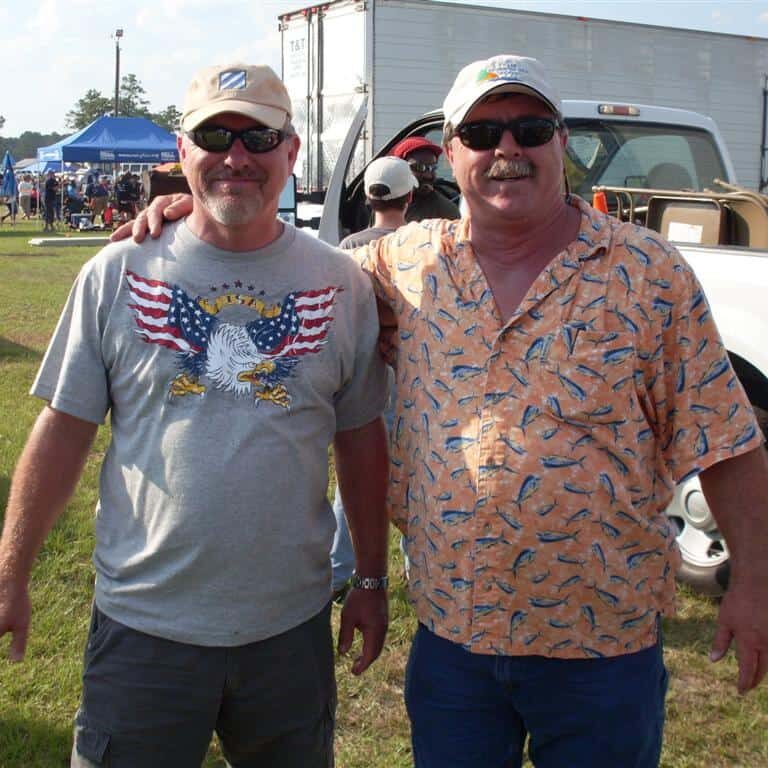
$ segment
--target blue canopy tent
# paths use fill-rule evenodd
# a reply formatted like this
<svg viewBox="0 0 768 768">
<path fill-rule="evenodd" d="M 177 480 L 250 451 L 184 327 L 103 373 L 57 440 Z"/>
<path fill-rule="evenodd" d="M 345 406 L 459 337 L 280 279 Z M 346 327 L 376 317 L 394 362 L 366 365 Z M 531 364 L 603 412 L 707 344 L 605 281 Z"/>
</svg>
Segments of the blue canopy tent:
<svg viewBox="0 0 768 768">
<path fill-rule="evenodd" d="M 177 161 L 178 155 L 175 136 L 148 119 L 141 117 L 114 117 L 106 115 L 97 119 L 81 130 L 52 145 L 37 149 L 38 162 L 59 162 L 59 168 L 52 169 L 63 173 L 65 161 L 96 164 L 115 163 L 154 164 Z M 62 204 L 63 208 L 63 188 L 62 184 Z"/>
<path fill-rule="evenodd" d="M 120 117 L 102 116 L 78 132 L 52 145 L 37 149 L 37 157 L 39 161 L 106 163 L 141 163 L 152 164 L 179 160 L 175 136 L 146 118 L 138 117 Z"/>
</svg>

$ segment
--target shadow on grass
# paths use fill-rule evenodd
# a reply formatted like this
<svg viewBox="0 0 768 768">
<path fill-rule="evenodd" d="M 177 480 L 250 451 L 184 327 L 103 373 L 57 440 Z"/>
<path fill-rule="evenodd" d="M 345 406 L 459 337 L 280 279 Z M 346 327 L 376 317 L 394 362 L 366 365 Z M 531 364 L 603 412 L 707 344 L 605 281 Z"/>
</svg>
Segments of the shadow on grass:
<svg viewBox="0 0 768 768">
<path fill-rule="evenodd" d="M 0 764 L 7 766 L 18 766 L 48 768 L 64 768 L 70 765 L 70 756 L 72 745 L 72 728 L 57 726 L 42 720 L 27 720 L 4 713 L 0 717 Z"/>
<path fill-rule="evenodd" d="M 4 337 L 0 336 L 0 360 L 5 359 L 17 359 L 21 358 L 42 359 L 42 354 L 38 351 L 15 343 Z"/>
<path fill-rule="evenodd" d="M 700 616 L 684 617 L 677 616 L 663 620 L 663 639 L 665 648 L 686 651 L 708 649 L 715 634 L 716 623 L 713 618 Z"/>
</svg>

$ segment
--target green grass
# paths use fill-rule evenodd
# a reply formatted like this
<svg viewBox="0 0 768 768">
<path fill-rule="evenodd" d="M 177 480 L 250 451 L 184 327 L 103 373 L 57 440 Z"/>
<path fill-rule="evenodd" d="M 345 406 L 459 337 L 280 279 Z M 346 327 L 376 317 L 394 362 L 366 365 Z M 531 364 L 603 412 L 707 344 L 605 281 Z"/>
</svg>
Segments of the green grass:
<svg viewBox="0 0 768 768">
<path fill-rule="evenodd" d="M 66 767 L 71 746 L 71 723 L 79 698 L 81 662 L 92 592 L 92 522 L 98 466 L 106 444 L 107 432 L 102 428 L 78 490 L 41 552 L 32 580 L 33 623 L 26 660 L 20 665 L 6 661 L 7 639 L 0 640 L 0 768 Z M 735 696 L 736 665 L 733 656 L 715 666 L 706 659 L 717 610 L 715 603 L 682 591 L 678 617 L 665 622 L 666 662 L 673 676 L 667 703 L 667 727 L 662 763 L 663 768 L 760 768 L 768 767 L 768 685 L 744 698 Z M 35 249 L 25 241 L 39 229 L 20 223 L 14 228 L 0 226 L 0 505 L 4 509 L 11 472 L 41 404 L 27 394 L 57 316 L 80 265 L 96 251 L 90 247 Z M 408 724 L 402 700 L 403 672 L 415 622 L 406 600 L 397 547 L 392 546 L 391 626 L 385 651 L 376 664 L 359 679 L 349 674 L 349 659 L 338 660 L 339 705 L 337 735 L 337 764 L 343 768 L 406 768 L 411 765 Z M 224 766 L 215 743 L 205 764 L 207 768 Z M 339 608 L 334 607 L 334 623 L 338 623 Z"/>
</svg>

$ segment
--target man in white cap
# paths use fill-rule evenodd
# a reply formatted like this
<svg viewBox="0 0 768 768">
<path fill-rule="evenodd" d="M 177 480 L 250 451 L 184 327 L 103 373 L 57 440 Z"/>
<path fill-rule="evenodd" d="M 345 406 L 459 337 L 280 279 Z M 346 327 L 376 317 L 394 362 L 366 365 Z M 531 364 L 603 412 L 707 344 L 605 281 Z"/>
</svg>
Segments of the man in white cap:
<svg viewBox="0 0 768 768">
<path fill-rule="evenodd" d="M 374 280 L 377 296 L 390 309 L 381 320 L 398 328 L 398 391 L 410 407 L 398 407 L 392 447 L 391 512 L 407 533 L 411 595 L 420 623 L 407 668 L 406 696 L 417 768 L 520 766 L 525 739 L 536 768 L 653 768 L 660 758 L 667 677 L 662 656 L 660 617 L 673 611 L 676 531 L 663 515 L 678 481 L 697 473 L 734 558 L 732 583 L 722 605 L 712 658 L 720 658 L 734 639 L 739 655 L 739 691 L 757 686 L 768 666 L 768 615 L 755 607 L 767 604 L 768 569 L 760 552 L 768 551 L 765 500 L 768 496 L 768 470 L 761 432 L 732 368 L 694 274 L 677 252 L 656 234 L 599 213 L 563 189 L 566 138 L 558 93 L 539 61 L 505 54 L 470 64 L 460 72 L 444 103 L 444 147 L 468 211 L 462 221 L 414 224 L 355 253 Z"/>
<path fill-rule="evenodd" d="M 147 244 L 113 243 L 86 264 L 77 279 L 31 392 L 47 401 L 15 471 L 0 548 L 0 634 L 12 632 L 11 656 L 21 660 L 31 617 L 28 584 L 35 554 L 63 509 L 89 453 L 98 424 L 110 414 L 111 442 L 102 465 L 95 545 L 96 585 L 71 765 L 120 768 L 200 766 L 215 730 L 228 763 L 234 767 L 325 768 L 333 763 L 333 728 L 336 697 L 330 624 L 331 575 L 328 556 L 335 524 L 327 499 L 328 445 L 332 441 L 357 555 L 357 572 L 341 616 L 340 650 L 349 649 L 355 629 L 362 631 L 363 647 L 351 670 L 358 675 L 379 655 L 386 631 L 386 435 L 380 415 L 387 395 L 385 370 L 376 347 L 378 325 L 371 283 L 349 257 L 305 235 L 277 217 L 278 199 L 292 169 L 300 143 L 291 126 L 291 105 L 283 84 L 267 66 L 236 65 L 203 69 L 188 89 L 178 142 L 181 163 L 194 197 L 190 215 Z"/>
<path fill-rule="evenodd" d="M 405 225 L 406 221 L 404 213 L 413 197 L 414 191 L 420 185 L 406 161 L 396 157 L 386 156 L 375 160 L 367 166 L 364 174 L 363 185 L 367 203 L 374 215 L 373 226 L 349 235 L 340 242 L 339 247 L 347 251 L 368 243 Z"/>
<path fill-rule="evenodd" d="M 567 137 L 556 89 L 539 61 L 520 55 L 500 55 L 462 68 L 444 103 L 444 146 L 468 210 L 464 219 L 416 223 L 353 252 L 374 280 L 383 327 L 398 330 L 398 404 L 391 448 L 390 513 L 406 533 L 410 595 L 420 622 L 407 668 L 405 692 L 417 768 L 520 767 L 525 740 L 536 768 L 653 768 L 660 762 L 666 685 L 659 617 L 673 613 L 676 531 L 664 515 L 677 483 L 696 474 L 732 555 L 731 581 L 721 608 L 710 659 L 717 661 L 734 644 L 739 662 L 738 689 L 743 694 L 761 683 L 768 667 L 768 528 L 766 520 L 768 469 L 761 431 L 726 353 L 697 279 L 679 253 L 656 233 L 600 213 L 562 188 Z"/>
<path fill-rule="evenodd" d="M 350 234 L 340 242 L 339 247 L 346 250 L 354 249 L 393 232 L 406 224 L 405 213 L 412 201 L 414 191 L 419 184 L 407 161 L 394 156 L 385 156 L 372 161 L 365 170 L 363 184 L 367 204 L 373 212 L 374 218 L 373 225 L 356 233 Z M 339 602 L 346 596 L 349 580 L 354 573 L 355 555 L 345 515 L 344 504 L 337 484 L 333 506 L 337 527 L 330 555 L 333 575 L 332 586 L 335 600 Z M 392 381 L 390 388 L 390 398 L 384 413 L 388 433 L 392 429 L 396 396 Z"/>
</svg>

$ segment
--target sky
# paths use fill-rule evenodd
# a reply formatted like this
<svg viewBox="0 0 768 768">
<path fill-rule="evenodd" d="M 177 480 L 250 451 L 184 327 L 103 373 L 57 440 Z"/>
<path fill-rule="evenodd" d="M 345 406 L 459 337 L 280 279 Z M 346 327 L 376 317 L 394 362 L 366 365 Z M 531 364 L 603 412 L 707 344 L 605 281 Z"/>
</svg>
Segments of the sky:
<svg viewBox="0 0 768 768">
<path fill-rule="evenodd" d="M 110 98 L 114 95 L 116 29 L 123 29 L 120 45 L 120 74 L 134 73 L 143 86 L 152 111 L 160 111 L 172 103 L 181 109 L 184 90 L 195 71 L 210 64 L 237 61 L 268 64 L 280 73 L 280 37 L 278 15 L 314 4 L 305 0 L 69 0 L 65 4 L 55 0 L 0 0 L 0 29 L 4 32 L 0 52 L 0 70 L 4 73 L 0 96 L 0 114 L 7 119 L 1 135 L 12 138 L 26 131 L 72 133 L 65 125 L 65 115 L 91 87 Z M 642 0 L 477 0 L 471 4 L 704 30 L 768 38 L 768 1 L 748 0 Z"/>
</svg>

